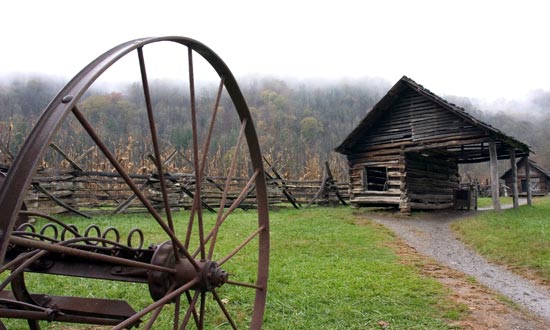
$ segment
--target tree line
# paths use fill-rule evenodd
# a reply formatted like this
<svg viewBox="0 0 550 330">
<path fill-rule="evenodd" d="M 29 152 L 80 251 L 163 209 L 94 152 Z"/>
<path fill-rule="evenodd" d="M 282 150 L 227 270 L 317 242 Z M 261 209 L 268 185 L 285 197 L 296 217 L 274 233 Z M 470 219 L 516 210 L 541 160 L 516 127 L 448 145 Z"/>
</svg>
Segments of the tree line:
<svg viewBox="0 0 550 330">
<path fill-rule="evenodd" d="M 319 83 L 310 81 L 298 82 L 266 77 L 240 79 L 240 86 L 252 114 L 264 155 L 289 179 L 319 179 L 322 174 L 324 161 L 329 161 L 334 175 L 341 179 L 346 177 L 345 158 L 332 151 L 361 120 L 367 112 L 391 87 L 391 83 L 377 79 L 367 79 L 352 81 L 336 81 Z M 149 131 L 141 83 L 128 83 L 115 88 L 93 88 L 83 99 L 79 106 L 110 147 L 124 164 L 134 171 L 151 167 L 147 157 L 150 153 L 150 147 L 143 144 L 141 137 Z M 44 76 L 0 82 L 0 142 L 15 154 L 47 104 L 64 84 Z M 185 85 L 173 82 L 155 81 L 150 84 L 156 125 L 164 147 L 168 154 L 177 149 L 185 158 L 171 165 L 174 169 L 189 168 L 190 150 L 193 135 L 189 108 L 190 97 Z M 530 145 L 536 152 L 533 158 L 544 167 L 550 168 L 550 147 L 546 142 L 550 138 L 546 123 L 550 117 L 550 93 L 539 91 L 533 94 L 533 104 L 537 104 L 536 120 L 528 120 L 536 116 L 517 117 L 517 112 L 495 112 L 481 111 L 473 100 L 463 97 L 441 96 L 465 109 L 481 120 Z M 211 147 L 213 156 L 206 170 L 212 175 L 223 175 L 217 170 L 227 166 L 228 156 L 234 151 L 240 125 L 232 118 L 231 100 L 223 96 Z M 68 119 L 54 141 L 61 149 L 76 157 L 85 153 L 91 144 L 73 119 Z M 206 83 L 196 93 L 197 103 L 210 108 L 216 99 L 216 86 Z M 210 119 L 208 112 L 197 112 L 198 126 L 207 126 Z M 474 176 L 484 176 L 487 172 L 485 168 L 469 167 Z M 89 163 L 98 163 L 96 151 L 86 156 Z M 53 153 L 49 156 L 53 163 L 59 162 L 58 156 Z M 238 170 L 246 172 L 246 163 Z"/>
</svg>

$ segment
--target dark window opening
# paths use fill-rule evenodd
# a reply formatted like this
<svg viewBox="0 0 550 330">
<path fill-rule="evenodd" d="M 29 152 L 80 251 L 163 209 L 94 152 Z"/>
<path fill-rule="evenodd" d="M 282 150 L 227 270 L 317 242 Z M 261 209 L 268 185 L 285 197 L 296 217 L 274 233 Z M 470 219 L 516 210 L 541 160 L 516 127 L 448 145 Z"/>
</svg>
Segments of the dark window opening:
<svg viewBox="0 0 550 330">
<path fill-rule="evenodd" d="M 388 191 L 388 184 L 387 167 L 364 167 L 363 185 L 367 191 Z"/>
</svg>

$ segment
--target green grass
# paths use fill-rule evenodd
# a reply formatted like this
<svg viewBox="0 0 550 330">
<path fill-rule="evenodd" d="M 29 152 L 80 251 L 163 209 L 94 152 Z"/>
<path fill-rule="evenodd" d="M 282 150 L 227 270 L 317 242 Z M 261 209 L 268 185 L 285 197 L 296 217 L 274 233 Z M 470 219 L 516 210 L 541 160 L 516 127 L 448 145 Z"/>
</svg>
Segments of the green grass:
<svg viewBox="0 0 550 330">
<path fill-rule="evenodd" d="M 271 253 L 268 301 L 263 329 L 381 329 L 379 322 L 387 322 L 390 329 L 451 329 L 449 322 L 463 316 L 464 308 L 451 301 L 445 288 L 435 280 L 422 277 L 413 265 L 403 265 L 388 246 L 395 238 L 386 230 L 367 221 L 349 208 L 312 208 L 299 210 L 286 210 L 271 212 Z M 28 281 L 33 290 L 84 296 L 106 297 L 128 300 L 136 309 L 145 307 L 150 301 L 147 286 L 140 284 L 131 284 L 29 274 Z M 160 242 L 166 239 L 149 218 L 137 215 L 120 216 L 115 222 L 101 217 L 93 220 L 103 228 L 110 225 L 116 226 L 125 234 L 133 227 L 141 227 L 146 233 L 147 243 Z M 250 232 L 255 219 L 255 212 L 236 211 L 230 223 L 223 227 L 223 238 L 220 247 L 242 240 L 243 235 Z M 229 308 L 238 320 L 245 317 L 252 303 L 251 290 L 236 290 L 226 285 L 219 290 L 221 296 L 229 301 Z M 208 329 L 230 329 L 219 314 L 207 319 Z M 244 251 L 237 263 L 248 260 L 250 265 L 256 263 L 253 251 Z M 77 326 L 44 323 L 44 328 L 59 329 L 84 329 Z M 228 265 L 228 272 L 242 275 L 247 273 L 246 267 Z M 24 329 L 26 325 L 18 320 L 6 325 L 10 329 Z M 164 320 L 155 329 L 168 329 L 169 313 L 164 313 Z M 71 219 L 80 229 L 85 227 L 89 220 Z M 186 219 L 188 214 L 177 214 L 177 218 Z M 213 220 L 211 214 L 206 214 L 208 224 Z M 210 299 L 209 306 L 215 305 Z"/>
<path fill-rule="evenodd" d="M 508 265 L 519 270 L 526 270 L 536 274 L 546 281 L 550 281 L 550 198 L 536 199 L 533 207 L 521 206 L 517 209 L 511 209 L 498 212 L 490 211 L 482 212 L 478 216 L 455 223 L 453 227 L 459 234 L 462 240 L 473 247 L 490 260 L 494 262 Z"/>
<path fill-rule="evenodd" d="M 458 306 L 443 308 L 441 302 L 447 300 L 445 292 L 438 282 L 420 277 L 414 268 L 400 264 L 397 257 L 386 245 L 395 239 L 387 231 L 368 223 L 364 226 L 355 225 L 352 210 L 343 208 L 333 209 L 320 208 L 272 214 L 272 257 L 270 293 L 267 311 L 265 329 L 380 329 L 378 322 L 383 321 L 388 322 L 392 329 L 448 329 L 444 319 L 459 310 Z"/>
<path fill-rule="evenodd" d="M 493 206 L 493 202 L 491 197 L 478 197 L 477 201 L 478 205 L 478 208 L 492 207 Z M 499 200 L 501 205 L 512 204 L 513 202 L 512 197 L 500 197 Z"/>
</svg>

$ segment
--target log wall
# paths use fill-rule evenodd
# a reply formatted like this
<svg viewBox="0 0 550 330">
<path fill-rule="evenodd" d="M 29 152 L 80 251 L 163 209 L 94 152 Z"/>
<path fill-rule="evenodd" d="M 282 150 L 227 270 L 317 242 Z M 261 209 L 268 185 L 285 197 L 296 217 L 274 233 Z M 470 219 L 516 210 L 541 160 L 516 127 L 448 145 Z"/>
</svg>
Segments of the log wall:
<svg viewBox="0 0 550 330">
<path fill-rule="evenodd" d="M 455 162 L 426 156 L 416 153 L 408 153 L 406 156 L 406 200 L 402 201 L 400 208 L 405 210 L 416 209 L 441 209 L 452 208 L 454 205 L 455 190 L 459 189 L 459 181 L 458 164 Z"/>
<path fill-rule="evenodd" d="M 360 205 L 398 205 L 401 200 L 401 188 L 405 177 L 404 172 L 404 165 L 402 161 L 398 159 L 388 160 L 371 161 L 354 164 L 349 173 L 350 179 L 350 202 Z M 368 191 L 364 185 L 365 181 L 365 167 L 382 167 L 387 169 L 387 190 L 379 191 Z"/>
<path fill-rule="evenodd" d="M 458 177 L 457 146 L 475 143 L 479 146 L 488 136 L 486 132 L 446 109 L 441 105 L 412 90 L 405 91 L 393 105 L 375 118 L 377 124 L 369 126 L 361 138 L 357 140 L 348 158 L 350 169 L 350 202 L 360 205 L 395 205 L 405 212 L 414 209 L 440 209 L 453 207 L 454 189 L 458 188 L 459 181 Z M 372 166 L 386 167 L 388 175 L 388 189 L 383 191 L 369 191 L 364 185 L 364 169 Z M 430 153 L 429 157 L 421 156 L 421 153 Z"/>
</svg>

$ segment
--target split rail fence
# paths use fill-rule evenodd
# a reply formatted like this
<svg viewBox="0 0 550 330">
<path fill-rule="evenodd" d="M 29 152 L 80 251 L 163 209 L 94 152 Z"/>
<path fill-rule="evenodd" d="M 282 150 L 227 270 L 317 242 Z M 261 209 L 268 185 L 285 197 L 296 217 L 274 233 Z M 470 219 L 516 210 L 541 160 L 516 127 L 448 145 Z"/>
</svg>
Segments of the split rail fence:
<svg viewBox="0 0 550 330">
<path fill-rule="evenodd" d="M 75 171 L 39 170 L 34 177 L 25 202 L 28 209 L 51 213 L 75 213 L 85 216 L 104 213 L 118 213 L 145 212 L 144 208 L 134 194 L 117 173 Z M 269 204 L 273 208 L 291 204 L 296 208 L 308 206 L 312 204 L 333 205 L 344 204 L 348 197 L 348 183 L 337 183 L 325 174 L 323 180 L 313 181 L 286 180 L 277 175 L 270 174 L 269 169 L 267 173 L 268 196 Z M 195 188 L 195 179 L 192 174 L 172 173 L 165 178 L 167 187 L 170 206 L 175 209 L 191 209 Z M 155 208 L 163 209 L 163 203 L 158 176 L 145 174 L 132 174 L 130 176 Z M 226 179 L 222 177 L 207 177 L 201 189 L 203 208 L 212 211 L 219 207 Z M 227 206 L 231 205 L 249 178 L 232 178 L 227 200 Z M 247 191 L 247 197 L 239 204 L 239 208 L 246 209 L 256 208 L 254 187 Z"/>
</svg>

